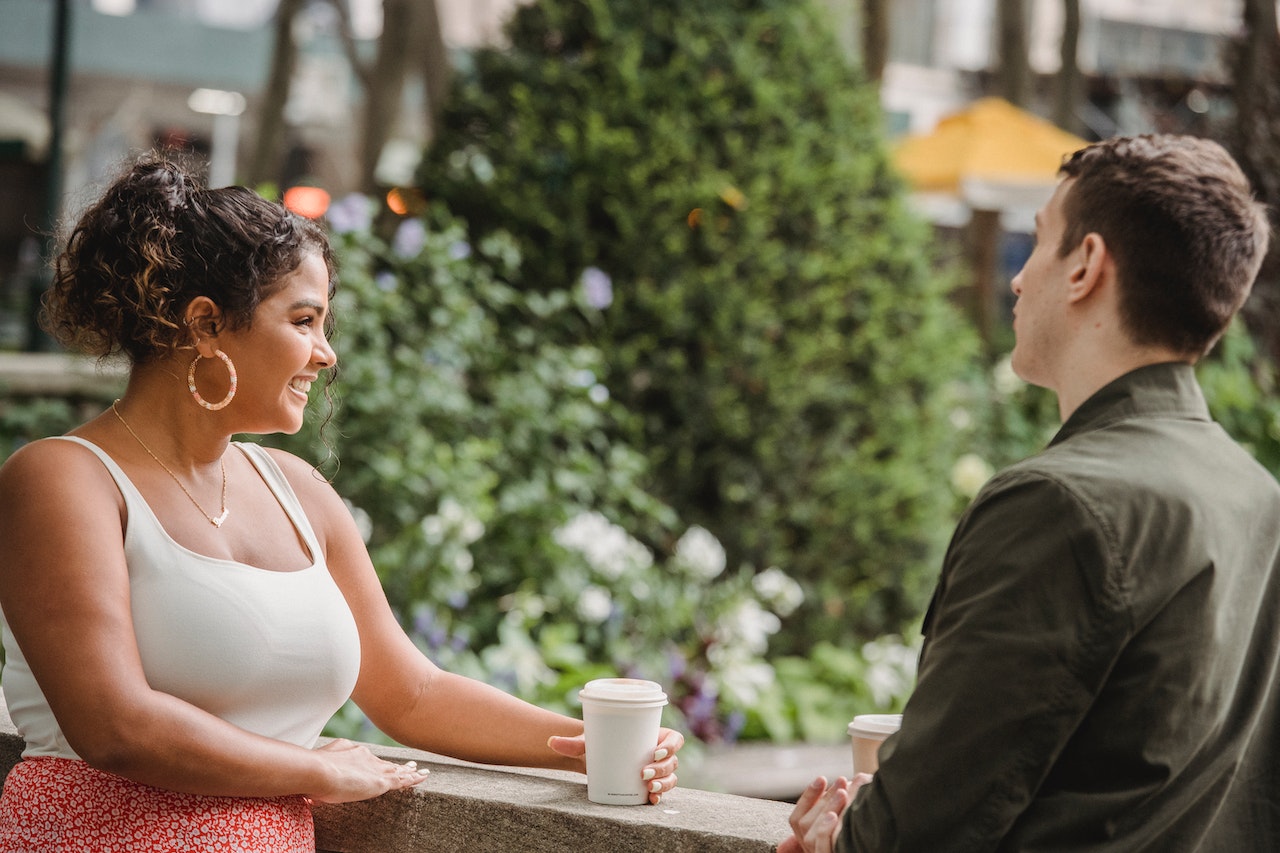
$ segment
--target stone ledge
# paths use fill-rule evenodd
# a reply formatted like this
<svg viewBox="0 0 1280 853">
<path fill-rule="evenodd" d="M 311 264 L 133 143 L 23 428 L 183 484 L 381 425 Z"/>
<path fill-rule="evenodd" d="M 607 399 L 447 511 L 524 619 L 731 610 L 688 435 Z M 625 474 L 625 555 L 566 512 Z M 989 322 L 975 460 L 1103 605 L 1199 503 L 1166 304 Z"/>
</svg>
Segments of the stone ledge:
<svg viewBox="0 0 1280 853">
<path fill-rule="evenodd" d="M 568 772 L 489 767 L 408 749 L 370 745 L 375 753 L 394 760 L 413 759 L 433 772 L 416 788 L 357 803 L 314 805 L 317 849 L 326 853 L 440 853 L 465 850 L 471 853 L 518 850 L 533 853 L 578 853 L 605 849 L 622 853 L 658 850 L 688 853 L 771 853 L 787 832 L 790 804 L 683 788 L 665 796 L 660 806 L 602 806 L 587 801 L 584 776 Z M 20 758 L 22 743 L 5 709 L 0 704 L 0 774 L 6 773 Z"/>
<path fill-rule="evenodd" d="M 64 353 L 18 353 L 0 352 L 0 392 L 10 396 L 68 396 L 110 400 L 124 390 L 128 372 L 124 366 L 115 364 L 100 366 L 95 360 Z"/>
</svg>

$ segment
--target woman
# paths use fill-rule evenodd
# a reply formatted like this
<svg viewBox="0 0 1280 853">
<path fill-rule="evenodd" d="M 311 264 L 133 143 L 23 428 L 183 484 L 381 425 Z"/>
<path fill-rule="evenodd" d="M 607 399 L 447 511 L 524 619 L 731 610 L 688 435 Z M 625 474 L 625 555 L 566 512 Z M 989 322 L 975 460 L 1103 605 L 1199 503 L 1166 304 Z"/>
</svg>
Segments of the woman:
<svg viewBox="0 0 1280 853">
<path fill-rule="evenodd" d="M 72 231 L 45 305 L 50 330 L 67 345 L 97 356 L 124 354 L 132 365 L 126 392 L 108 410 L 70 433 L 24 446 L 0 468 L 0 600 L 7 657 L 2 683 L 12 717 L 28 745 L 0 796 L 0 851 L 90 850 L 124 840 L 134 849 L 315 850 L 308 800 L 350 802 L 419 783 L 427 771 L 378 759 L 362 746 L 342 741 L 315 748 L 322 726 L 349 696 L 381 730 L 405 745 L 479 762 L 583 770 L 582 722 L 529 705 L 484 684 L 442 671 L 418 651 L 393 616 L 349 510 L 310 465 L 285 453 L 230 441 L 235 433 L 294 433 L 301 427 L 310 389 L 338 360 L 326 337 L 334 265 L 322 229 L 243 188 L 202 189 L 175 164 L 149 157 L 118 180 Z M 654 803 L 675 785 L 680 733 L 664 729 L 645 773 Z"/>
</svg>

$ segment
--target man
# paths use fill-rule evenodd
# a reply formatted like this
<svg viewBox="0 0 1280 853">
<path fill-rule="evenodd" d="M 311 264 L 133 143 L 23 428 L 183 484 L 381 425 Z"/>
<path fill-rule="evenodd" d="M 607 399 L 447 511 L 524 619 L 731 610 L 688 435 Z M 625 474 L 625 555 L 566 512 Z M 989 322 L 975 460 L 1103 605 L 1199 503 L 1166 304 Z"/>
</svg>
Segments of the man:
<svg viewBox="0 0 1280 853">
<path fill-rule="evenodd" d="M 1025 380 L 1055 390 L 1064 424 L 1047 449 L 993 477 L 959 521 L 927 616 L 917 687 L 905 710 L 901 729 L 884 744 L 876 776 L 814 782 L 798 802 L 782 853 L 798 851 L 1280 851 L 1280 486 L 1210 419 L 1191 366 L 1214 345 L 1248 295 L 1267 246 L 1268 222 L 1238 167 L 1218 144 L 1186 137 L 1150 136 L 1107 140 L 1079 151 L 1062 166 L 1063 181 L 1037 217 L 1035 249 L 1015 280 L 1013 369 Z"/>
</svg>

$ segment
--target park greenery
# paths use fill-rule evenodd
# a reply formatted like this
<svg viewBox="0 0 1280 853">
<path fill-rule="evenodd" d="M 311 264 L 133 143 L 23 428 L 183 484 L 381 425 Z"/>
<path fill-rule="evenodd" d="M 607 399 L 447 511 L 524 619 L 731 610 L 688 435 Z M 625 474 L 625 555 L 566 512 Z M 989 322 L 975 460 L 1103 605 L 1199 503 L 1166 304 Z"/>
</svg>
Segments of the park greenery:
<svg viewBox="0 0 1280 853">
<path fill-rule="evenodd" d="M 801 655 L 819 637 L 847 645 L 906 630 L 926 601 L 954 501 L 946 482 L 963 434 L 950 423 L 955 393 L 976 353 L 973 333 L 947 299 L 951 279 L 930 266 L 927 229 L 906 210 L 904 187 L 890 169 L 876 94 L 847 62 L 820 11 L 807 3 L 748 0 L 630 1 L 548 0 L 518 10 L 509 26 L 509 48 L 480 51 L 441 118 L 439 135 L 419 173 L 422 190 L 463 217 L 473 240 L 498 231 L 512 235 L 523 257 L 518 287 L 547 295 L 580 289 L 587 308 L 545 331 L 558 340 L 591 342 L 605 354 L 601 382 L 628 413 L 614 429 L 649 460 L 649 487 L 681 517 L 715 532 L 733 565 L 782 568 L 805 589 L 805 600 L 780 633 L 778 647 Z"/>
<path fill-rule="evenodd" d="M 1045 445 L 1058 423 L 1052 396 L 1019 381 L 1005 357 L 990 361 L 951 293 L 960 276 L 937 257 L 929 228 L 913 216 L 887 158 L 874 92 L 857 77 L 809 4 L 780 0 L 543 0 L 515 14 L 508 48 L 478 52 L 457 85 L 419 174 L 423 205 L 402 216 L 359 194 L 338 201 L 327 214 L 341 273 L 333 308 L 340 371 L 331 386 L 313 388 L 313 414 L 300 434 L 262 439 L 312 459 L 350 504 L 393 607 L 415 643 L 444 667 L 483 679 L 546 706 L 574 712 L 577 687 L 596 675 L 619 673 L 660 680 L 671 697 L 668 722 L 710 744 L 740 738 L 838 740 L 853 713 L 899 709 L 912 688 L 919 619 L 955 518 L 994 470 Z M 1215 416 L 1273 472 L 1280 472 L 1280 410 L 1274 368 L 1238 325 L 1198 370 Z M 0 457 L 20 443 L 70 428 L 80 415 L 68 401 L 36 398 L 0 404 Z M 379 738 L 351 706 L 331 723 L 330 734 Z"/>
</svg>

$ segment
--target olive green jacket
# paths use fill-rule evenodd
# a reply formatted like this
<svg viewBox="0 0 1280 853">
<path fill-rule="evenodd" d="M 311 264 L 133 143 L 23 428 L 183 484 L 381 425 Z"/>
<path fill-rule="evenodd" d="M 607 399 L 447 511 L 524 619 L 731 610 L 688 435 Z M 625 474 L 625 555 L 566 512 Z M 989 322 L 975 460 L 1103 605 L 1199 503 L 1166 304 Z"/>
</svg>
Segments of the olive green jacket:
<svg viewBox="0 0 1280 853">
<path fill-rule="evenodd" d="M 838 846 L 841 851 L 1224 851 L 1280 851 L 1280 485 L 1212 421 L 1190 365 L 1161 364 L 1138 369 L 1099 390 L 1072 415 L 1045 451 L 994 476 L 967 510 L 954 534 L 926 620 L 917 687 L 905 710 L 902 729 L 882 749 L 880 771 L 847 811 Z"/>
</svg>

